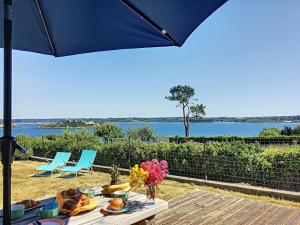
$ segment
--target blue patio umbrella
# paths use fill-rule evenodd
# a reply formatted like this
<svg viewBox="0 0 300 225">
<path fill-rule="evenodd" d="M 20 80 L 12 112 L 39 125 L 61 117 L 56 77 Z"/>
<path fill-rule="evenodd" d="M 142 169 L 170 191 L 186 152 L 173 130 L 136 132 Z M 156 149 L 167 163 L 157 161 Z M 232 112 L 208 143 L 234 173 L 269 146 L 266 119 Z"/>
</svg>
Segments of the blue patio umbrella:
<svg viewBox="0 0 300 225">
<path fill-rule="evenodd" d="M 12 59 L 12 49 L 51 55 L 56 57 L 100 51 L 123 49 L 170 46 L 182 46 L 191 33 L 208 17 L 228 0 L 0 0 L 0 44 L 4 49 L 4 131 L 1 140 L 1 146 L 3 169 L 3 197 L 4 225 L 11 224 L 10 220 L 11 192 L 11 164 L 13 160 L 15 149 L 24 150 L 15 141 L 11 133 Z"/>
</svg>

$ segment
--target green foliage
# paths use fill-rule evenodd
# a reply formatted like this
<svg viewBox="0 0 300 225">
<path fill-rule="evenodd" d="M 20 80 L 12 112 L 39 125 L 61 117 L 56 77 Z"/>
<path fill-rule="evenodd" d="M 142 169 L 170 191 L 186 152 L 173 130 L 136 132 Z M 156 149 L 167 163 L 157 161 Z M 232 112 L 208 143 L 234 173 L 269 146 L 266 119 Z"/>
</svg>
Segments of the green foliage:
<svg viewBox="0 0 300 225">
<path fill-rule="evenodd" d="M 129 129 L 129 131 L 127 133 L 128 138 L 135 140 L 148 141 L 146 142 L 155 141 L 157 137 L 156 136 L 153 129 L 147 126 L 143 126 L 143 127 Z"/>
<path fill-rule="evenodd" d="M 190 106 L 190 111 L 191 113 L 193 118 L 197 118 L 197 119 L 201 118 L 206 115 L 205 109 L 206 107 L 202 104 L 197 104 Z"/>
<path fill-rule="evenodd" d="M 76 120 L 70 120 L 69 119 L 59 122 L 48 122 L 50 123 L 43 124 L 39 127 L 43 128 L 81 128 L 94 127 L 98 124 L 91 121 L 80 120 L 74 119 Z"/>
<path fill-rule="evenodd" d="M 267 129 L 263 129 L 260 133 L 259 136 L 262 137 L 277 137 L 281 135 L 280 131 L 281 132 L 278 128 L 265 128 Z"/>
<path fill-rule="evenodd" d="M 52 158 L 57 151 L 67 151 L 72 153 L 72 159 L 78 160 L 82 149 L 95 149 L 97 153 L 95 164 L 106 166 L 118 165 L 122 168 L 128 168 L 143 161 L 155 158 L 160 160 L 163 159 L 168 160 L 170 173 L 176 175 L 230 182 L 241 182 L 270 187 L 278 187 L 290 190 L 300 190 L 297 186 L 300 172 L 300 145 L 286 146 L 274 146 L 264 147 L 258 143 L 248 144 L 242 139 L 229 142 L 209 141 L 205 143 L 196 143 L 191 141 L 184 143 L 149 143 L 138 140 L 123 140 L 107 144 L 103 144 L 97 136 L 85 130 L 80 130 L 73 132 L 66 130 L 62 136 L 34 137 L 18 136 L 18 142 L 31 151 L 27 156 L 17 155 L 16 159 L 27 159 L 32 153 L 36 156 L 39 156 Z"/>
<path fill-rule="evenodd" d="M 32 155 L 44 157 L 53 158 L 57 151 L 66 151 L 72 153 L 72 159 L 77 159 L 80 155 L 82 149 L 97 149 L 101 143 L 98 137 L 92 133 L 85 129 L 79 129 L 73 132 L 69 130 L 65 130 L 63 135 L 52 135 L 44 137 L 36 137 L 18 136 L 17 139 L 18 143 L 25 147 L 30 152 L 26 154 L 27 159 Z M 23 159 L 25 156 L 20 153 L 16 153 L 16 159 Z"/>
<path fill-rule="evenodd" d="M 16 150 L 15 155 L 15 159 L 18 160 L 26 160 L 31 159 L 29 158 L 33 155 L 32 144 L 32 139 L 29 137 L 23 135 L 19 135 L 18 137 L 17 135 L 16 141 L 22 145 L 27 151 L 25 154 L 21 153 L 20 151 Z"/>
<path fill-rule="evenodd" d="M 281 130 L 281 135 L 292 136 L 299 136 L 300 134 L 300 125 L 296 126 L 295 128 L 293 128 L 286 126 Z"/>
<path fill-rule="evenodd" d="M 116 124 L 112 123 L 103 123 L 99 125 L 95 128 L 95 135 L 97 135 L 97 136 L 105 139 L 106 138 L 124 138 L 125 135 L 122 129 L 117 126 Z"/>
<path fill-rule="evenodd" d="M 191 86 L 185 85 L 179 85 L 172 87 L 169 91 L 171 95 L 165 98 L 171 101 L 178 101 L 180 105 L 181 104 L 186 104 L 190 102 L 191 98 L 195 95 L 195 91 L 194 90 Z"/>
<path fill-rule="evenodd" d="M 200 119 L 201 118 L 206 114 L 205 111 L 205 106 L 202 104 L 197 104 L 195 103 L 199 100 L 194 98 L 195 93 L 194 89 L 190 86 L 186 85 L 179 85 L 172 87 L 169 92 L 172 95 L 164 97 L 168 100 L 173 101 L 177 101 L 179 104 L 176 106 L 182 108 L 183 118 L 184 127 L 185 131 L 185 136 L 187 137 L 189 136 L 190 118 L 196 118 Z"/>
<path fill-rule="evenodd" d="M 293 134 L 296 135 L 300 135 L 300 125 L 296 126 L 293 130 Z"/>
<path fill-rule="evenodd" d="M 191 141 L 199 143 L 214 142 L 228 142 L 243 141 L 248 144 L 252 143 L 253 144 L 257 143 L 264 144 L 290 144 L 288 145 L 295 144 L 300 144 L 300 137 L 298 136 L 288 136 L 268 137 L 250 137 L 230 136 L 220 136 L 208 137 L 204 136 L 190 137 L 186 137 L 176 136 L 174 137 L 170 137 L 169 140 L 170 142 L 181 143 L 189 142 Z"/>
<path fill-rule="evenodd" d="M 293 134 L 293 131 L 291 127 L 285 126 L 284 127 L 281 131 L 281 135 L 284 135 L 289 136 Z"/>
</svg>

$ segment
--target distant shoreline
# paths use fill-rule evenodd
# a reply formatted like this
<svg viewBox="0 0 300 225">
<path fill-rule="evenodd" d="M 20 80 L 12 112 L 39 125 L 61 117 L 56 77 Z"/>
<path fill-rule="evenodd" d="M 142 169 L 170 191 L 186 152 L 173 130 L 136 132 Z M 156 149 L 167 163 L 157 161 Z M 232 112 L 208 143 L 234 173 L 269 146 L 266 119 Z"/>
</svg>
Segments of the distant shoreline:
<svg viewBox="0 0 300 225">
<path fill-rule="evenodd" d="M 71 127 L 67 126 L 53 126 L 55 127 L 48 126 L 50 127 L 46 126 L 39 126 L 38 129 L 75 129 L 79 128 L 77 129 L 90 128 L 95 128 L 95 126 L 75 126 Z"/>
<path fill-rule="evenodd" d="M 75 126 L 71 127 L 67 126 L 59 126 L 51 127 L 43 126 L 39 126 L 38 129 L 75 129 L 85 129 L 83 128 L 90 129 L 95 129 L 95 126 Z M 274 124 L 274 122 L 193 122 L 190 124 L 198 124 L 203 123 L 203 124 L 207 123 L 222 124 L 240 124 L 244 123 L 252 124 L 250 123 L 254 124 L 258 123 L 263 124 Z M 152 121 L 154 122 L 145 122 L 146 126 L 147 124 L 148 123 L 181 123 L 179 122 L 165 122 L 157 121 L 159 122 Z M 299 123 L 300 125 L 300 121 L 296 122 L 276 122 L 279 123 L 284 123 L 288 125 L 288 124 Z M 142 121 L 136 122 L 131 122 L 125 121 L 127 122 L 118 122 L 121 123 L 139 123 Z M 112 123 L 114 123 L 113 121 Z"/>
<path fill-rule="evenodd" d="M 182 122 L 182 117 L 155 117 L 151 118 L 137 117 L 130 117 L 126 118 L 79 118 L 73 119 L 75 118 L 70 119 L 66 118 L 50 119 L 14 119 L 13 121 L 15 124 L 20 123 L 40 123 L 41 128 L 47 128 L 49 127 L 44 125 L 52 123 L 52 128 L 60 128 L 64 127 L 69 128 L 80 128 L 89 127 L 93 128 L 97 124 L 105 122 L 113 122 L 115 123 L 120 122 L 124 123 L 125 122 L 138 122 L 142 123 L 157 122 Z M 296 115 L 294 116 L 276 116 L 254 117 L 206 117 L 202 119 L 191 119 L 191 122 L 200 123 L 216 122 L 231 123 L 288 123 L 286 124 L 293 123 L 300 123 L 300 115 Z M 81 124 L 72 124 L 72 120 L 76 123 L 80 121 Z M 68 126 L 63 126 L 65 122 L 69 122 Z M 54 126 L 59 123 L 61 125 Z M 0 119 L 0 124 L 2 122 Z"/>
<path fill-rule="evenodd" d="M 18 126 L 16 124 L 12 124 L 12 128 L 17 128 Z M 3 123 L 0 123 L 0 128 L 3 128 L 4 127 Z"/>
</svg>

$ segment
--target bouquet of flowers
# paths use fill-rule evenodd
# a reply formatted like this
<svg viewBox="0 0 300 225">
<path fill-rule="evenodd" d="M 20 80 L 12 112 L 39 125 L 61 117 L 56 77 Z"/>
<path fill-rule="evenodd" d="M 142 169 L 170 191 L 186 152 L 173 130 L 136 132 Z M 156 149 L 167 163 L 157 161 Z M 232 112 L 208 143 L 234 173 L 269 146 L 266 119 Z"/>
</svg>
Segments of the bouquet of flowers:
<svg viewBox="0 0 300 225">
<path fill-rule="evenodd" d="M 141 186 L 139 185 L 143 184 L 148 187 L 147 191 L 147 195 L 148 197 L 153 199 L 154 200 L 156 196 L 156 189 L 158 186 L 164 179 L 168 173 L 168 164 L 166 160 L 159 161 L 155 159 L 154 159 L 150 161 L 143 162 L 139 165 L 136 165 L 131 169 L 130 174 L 130 183 L 131 187 Z"/>
</svg>

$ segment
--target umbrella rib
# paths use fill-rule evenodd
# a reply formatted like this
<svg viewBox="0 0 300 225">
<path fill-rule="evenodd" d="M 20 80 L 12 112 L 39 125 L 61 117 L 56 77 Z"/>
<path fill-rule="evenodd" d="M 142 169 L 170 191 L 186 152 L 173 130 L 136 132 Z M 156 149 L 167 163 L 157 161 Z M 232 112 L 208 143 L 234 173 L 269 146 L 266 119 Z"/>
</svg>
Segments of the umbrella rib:
<svg viewBox="0 0 300 225">
<path fill-rule="evenodd" d="M 47 38 L 52 52 L 55 57 L 56 55 L 56 51 L 55 51 L 53 43 L 49 33 L 45 19 L 40 5 L 39 0 L 35 0 L 39 13 L 44 29 L 46 33 Z"/>
<path fill-rule="evenodd" d="M 170 41 L 176 46 L 180 46 L 177 42 L 166 30 L 161 27 L 150 18 L 147 16 L 140 10 L 127 0 L 120 0 L 121 2 L 133 12 L 136 14 L 150 25 L 156 30 Z"/>
</svg>

